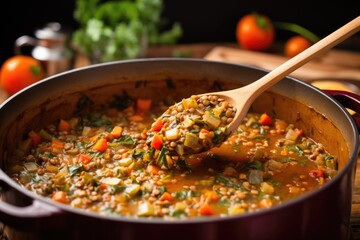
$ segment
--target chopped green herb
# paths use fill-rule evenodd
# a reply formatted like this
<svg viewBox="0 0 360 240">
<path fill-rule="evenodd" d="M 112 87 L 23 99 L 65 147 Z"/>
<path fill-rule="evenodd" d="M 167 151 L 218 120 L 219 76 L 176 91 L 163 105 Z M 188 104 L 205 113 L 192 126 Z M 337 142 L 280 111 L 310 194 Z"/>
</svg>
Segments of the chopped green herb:
<svg viewBox="0 0 360 240">
<path fill-rule="evenodd" d="M 237 189 L 241 190 L 245 190 L 245 188 L 240 184 L 235 183 L 228 178 L 223 176 L 219 174 L 217 176 L 216 174 L 216 178 L 215 181 L 219 183 L 223 183 L 228 186 Z"/>
<path fill-rule="evenodd" d="M 83 167 L 82 165 L 71 165 L 73 166 L 69 166 L 69 173 L 70 177 L 73 177 L 74 176 L 81 171 L 82 171 Z"/>
</svg>

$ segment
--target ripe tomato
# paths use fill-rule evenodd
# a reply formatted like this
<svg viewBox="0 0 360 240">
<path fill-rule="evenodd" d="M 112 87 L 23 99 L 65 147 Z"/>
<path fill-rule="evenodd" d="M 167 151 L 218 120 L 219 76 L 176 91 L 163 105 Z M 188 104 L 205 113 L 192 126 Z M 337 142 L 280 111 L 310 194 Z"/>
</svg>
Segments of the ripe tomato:
<svg viewBox="0 0 360 240">
<path fill-rule="evenodd" d="M 267 16 L 253 13 L 244 16 L 239 20 L 236 29 L 236 38 L 239 45 L 245 49 L 250 50 L 259 50 L 259 51 L 268 49 L 272 45 L 274 41 L 275 36 L 275 32 L 274 27 L 271 21 Z"/>
<path fill-rule="evenodd" d="M 2 88 L 10 95 L 12 95 L 17 92 L 26 87 L 42 79 L 45 75 L 42 67 L 40 63 L 35 59 L 29 56 L 21 55 L 16 55 L 11 57 L 4 62 L 1 68 L 0 77 L 0 83 Z"/>
<path fill-rule="evenodd" d="M 311 46 L 312 43 L 306 38 L 302 36 L 298 35 L 289 39 L 285 44 L 285 55 L 288 57 L 293 57 L 307 48 Z"/>
</svg>

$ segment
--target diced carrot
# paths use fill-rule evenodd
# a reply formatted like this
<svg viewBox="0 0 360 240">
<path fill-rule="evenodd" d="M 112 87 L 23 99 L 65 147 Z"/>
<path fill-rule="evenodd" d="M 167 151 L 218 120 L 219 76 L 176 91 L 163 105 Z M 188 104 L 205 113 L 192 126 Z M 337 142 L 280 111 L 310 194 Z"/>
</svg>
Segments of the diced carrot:
<svg viewBox="0 0 360 240">
<path fill-rule="evenodd" d="M 137 101 L 137 110 L 142 112 L 146 112 L 150 110 L 152 102 L 152 100 L 150 99 L 138 98 Z"/>
<path fill-rule="evenodd" d="M 260 121 L 259 119 L 260 124 L 265 125 L 272 125 L 273 123 L 273 121 L 269 115 L 265 113 L 263 113 L 260 117 Z"/>
<path fill-rule="evenodd" d="M 163 120 L 160 118 L 158 118 L 152 125 L 151 130 L 154 131 L 160 131 L 163 125 Z"/>
<path fill-rule="evenodd" d="M 212 202 L 216 202 L 220 200 L 220 196 L 214 191 L 207 191 L 204 195 L 207 200 L 208 203 Z"/>
<path fill-rule="evenodd" d="M 213 215 L 214 213 L 214 211 L 210 205 L 205 203 L 206 204 L 201 205 L 199 209 L 199 213 L 202 215 L 209 216 L 209 215 Z"/>
<path fill-rule="evenodd" d="M 66 131 L 66 132 L 70 131 L 71 127 L 71 126 L 68 121 L 61 119 L 60 120 L 58 127 L 58 131 L 61 132 Z"/>
<path fill-rule="evenodd" d="M 108 144 L 106 139 L 105 138 L 101 138 L 94 144 L 93 149 L 94 150 L 104 153 L 102 152 L 105 152 L 108 148 Z"/>
<path fill-rule="evenodd" d="M 261 208 L 270 208 L 272 206 L 272 202 L 271 200 L 267 198 L 265 198 L 261 199 L 258 203 L 258 206 Z"/>
<path fill-rule="evenodd" d="M 165 192 L 161 195 L 160 200 L 165 201 L 170 201 L 174 200 L 174 198 L 169 192 Z"/>
<path fill-rule="evenodd" d="M 160 134 L 155 134 L 153 137 L 151 144 L 152 148 L 153 147 L 157 150 L 161 150 L 162 146 L 163 146 L 163 142 L 162 137 Z"/>
<path fill-rule="evenodd" d="M 88 164 L 92 159 L 92 157 L 88 155 L 79 153 L 77 157 L 80 162 L 84 164 Z"/>
<path fill-rule="evenodd" d="M 107 188 L 107 185 L 105 183 L 101 183 L 99 186 L 99 189 L 103 190 Z"/>
<path fill-rule="evenodd" d="M 63 141 L 57 139 L 53 139 L 51 143 L 51 146 L 52 148 L 63 149 L 65 144 Z"/>
<path fill-rule="evenodd" d="M 154 174 L 158 174 L 159 170 L 160 169 L 156 166 L 151 164 L 150 163 L 147 167 L 146 171 L 149 173 Z"/>
<path fill-rule="evenodd" d="M 64 204 L 68 203 L 68 200 L 65 192 L 63 191 L 58 191 L 54 193 L 52 197 L 53 200 L 60 203 L 64 203 Z"/>
<path fill-rule="evenodd" d="M 31 140 L 32 144 L 32 146 L 36 147 L 37 146 L 41 143 L 42 139 L 40 135 L 37 133 L 33 131 L 30 131 L 29 134 L 28 134 Z"/>
<path fill-rule="evenodd" d="M 139 115 L 133 115 L 127 118 L 131 121 L 137 122 L 140 122 L 144 120 L 144 117 L 143 117 Z"/>
<path fill-rule="evenodd" d="M 110 134 L 115 138 L 119 138 L 121 136 L 123 128 L 119 126 L 114 126 L 114 127 L 111 132 Z"/>
</svg>

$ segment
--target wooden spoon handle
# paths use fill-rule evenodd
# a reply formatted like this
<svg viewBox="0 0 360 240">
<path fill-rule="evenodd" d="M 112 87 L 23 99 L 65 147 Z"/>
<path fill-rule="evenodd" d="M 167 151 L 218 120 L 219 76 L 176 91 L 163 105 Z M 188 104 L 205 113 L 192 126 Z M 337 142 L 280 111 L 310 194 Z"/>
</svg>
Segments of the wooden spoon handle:
<svg viewBox="0 0 360 240">
<path fill-rule="evenodd" d="M 322 54 L 344 40 L 348 38 L 360 30 L 360 16 L 359 16 L 343 26 L 326 37 L 322 39 L 305 50 L 282 64 L 267 74 L 263 77 L 247 86 L 253 88 L 255 95 L 254 99 L 264 91 L 277 82 L 285 77 L 289 74 L 309 61 Z"/>
<path fill-rule="evenodd" d="M 222 92 L 222 96 L 228 99 L 232 99 L 237 108 L 237 111 L 233 121 L 228 125 L 228 129 L 230 132 L 235 131 L 250 107 L 256 98 L 267 89 L 307 62 L 328 50 L 342 41 L 359 31 L 360 27 L 360 16 L 359 16 L 324 38 L 289 60 L 285 62 L 258 80 L 246 86 L 228 91 Z"/>
</svg>

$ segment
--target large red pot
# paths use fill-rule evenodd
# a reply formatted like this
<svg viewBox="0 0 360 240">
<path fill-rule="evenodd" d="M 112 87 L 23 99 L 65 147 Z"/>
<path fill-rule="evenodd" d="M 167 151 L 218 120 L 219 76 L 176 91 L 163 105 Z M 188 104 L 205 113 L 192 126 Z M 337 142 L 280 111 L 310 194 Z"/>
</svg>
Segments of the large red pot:
<svg viewBox="0 0 360 240">
<path fill-rule="evenodd" d="M 106 102 L 113 93 L 125 90 L 132 96 L 149 96 L 156 100 L 171 94 L 179 99 L 198 93 L 235 88 L 254 81 L 267 72 L 246 66 L 191 59 L 145 59 L 110 63 L 96 65 L 63 73 L 46 79 L 20 92 L 3 103 L 0 108 L 0 181 L 2 201 L 0 203 L 0 220 L 5 224 L 8 237 L 15 239 L 158 239 L 202 239 L 206 240 L 219 239 L 345 239 L 350 237 L 350 218 L 352 194 L 359 141 L 357 118 L 350 116 L 345 107 L 349 107 L 360 113 L 360 101 L 358 96 L 341 93 L 331 96 L 306 83 L 289 77 L 284 79 L 259 97 L 252 106 L 253 110 L 261 112 L 270 109 L 278 117 L 293 123 L 306 131 L 313 138 L 339 157 L 340 171 L 336 177 L 319 189 L 303 196 L 267 210 L 231 217 L 212 217 L 172 221 L 160 219 L 140 219 L 104 216 L 86 212 L 53 202 L 37 195 L 21 187 L 5 173 L 6 165 L 11 161 L 8 157 L 24 133 L 38 126 L 43 126 L 61 117 L 69 117 L 75 110 L 77 100 L 85 93 L 99 103 Z"/>
</svg>

